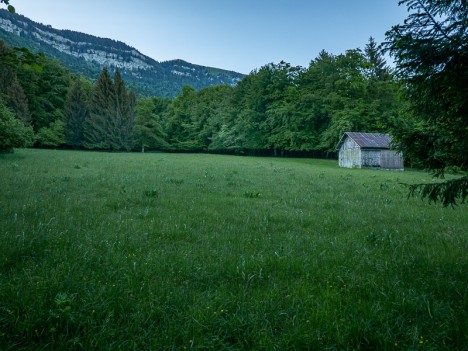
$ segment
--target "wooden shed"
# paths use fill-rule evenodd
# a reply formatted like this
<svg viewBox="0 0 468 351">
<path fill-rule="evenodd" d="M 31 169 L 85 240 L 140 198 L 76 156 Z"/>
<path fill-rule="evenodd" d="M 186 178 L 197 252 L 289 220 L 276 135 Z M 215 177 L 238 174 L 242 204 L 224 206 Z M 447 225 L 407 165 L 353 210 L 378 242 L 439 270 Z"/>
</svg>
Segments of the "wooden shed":
<svg viewBox="0 0 468 351">
<path fill-rule="evenodd" d="M 391 136 L 387 134 L 373 133 L 345 132 L 339 142 L 336 149 L 339 153 L 339 166 L 347 168 L 358 168 L 369 167 L 385 169 L 403 170 L 403 158 L 401 154 L 394 150 L 390 149 L 392 141 Z"/>
</svg>

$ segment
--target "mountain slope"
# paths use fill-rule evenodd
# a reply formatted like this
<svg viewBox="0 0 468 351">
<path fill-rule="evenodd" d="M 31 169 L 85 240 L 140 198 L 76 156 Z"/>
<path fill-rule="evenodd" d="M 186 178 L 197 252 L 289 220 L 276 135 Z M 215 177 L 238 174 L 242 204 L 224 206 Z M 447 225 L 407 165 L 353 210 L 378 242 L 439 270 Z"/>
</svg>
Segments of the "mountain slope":
<svg viewBox="0 0 468 351">
<path fill-rule="evenodd" d="M 93 80 L 96 79 L 103 66 L 109 67 L 110 71 L 119 68 L 126 83 L 136 91 L 139 96 L 153 96 L 172 97 L 178 94 L 184 85 L 189 85 L 197 89 L 209 86 L 223 84 L 234 85 L 244 76 L 240 73 L 197 65 L 180 60 L 160 62 L 142 54 L 136 49 L 121 42 L 110 39 L 96 37 L 88 34 L 67 30 L 60 30 L 38 23 L 18 14 L 12 14 L 5 10 L 0 10 L 0 39 L 4 40 L 9 46 L 18 47 L 25 47 L 34 52 L 40 51 L 61 61 L 63 65 L 76 74 L 81 74 Z"/>
</svg>

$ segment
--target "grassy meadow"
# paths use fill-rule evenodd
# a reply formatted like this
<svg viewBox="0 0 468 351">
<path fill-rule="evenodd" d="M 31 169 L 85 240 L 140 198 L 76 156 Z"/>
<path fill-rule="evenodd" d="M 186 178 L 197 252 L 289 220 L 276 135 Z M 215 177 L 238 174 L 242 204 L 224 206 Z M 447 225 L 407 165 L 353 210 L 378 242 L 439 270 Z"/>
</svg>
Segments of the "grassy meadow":
<svg viewBox="0 0 468 351">
<path fill-rule="evenodd" d="M 468 213 L 466 204 L 453 209 L 427 203 L 415 198 L 407 199 L 407 190 L 400 183 L 431 181 L 426 172 L 341 169 L 331 160 L 264 158 L 197 154 L 133 153 L 111 153 L 45 150 L 18 150 L 12 154 L 0 155 L 0 350 L 394 350 L 468 350 Z"/>
</svg>

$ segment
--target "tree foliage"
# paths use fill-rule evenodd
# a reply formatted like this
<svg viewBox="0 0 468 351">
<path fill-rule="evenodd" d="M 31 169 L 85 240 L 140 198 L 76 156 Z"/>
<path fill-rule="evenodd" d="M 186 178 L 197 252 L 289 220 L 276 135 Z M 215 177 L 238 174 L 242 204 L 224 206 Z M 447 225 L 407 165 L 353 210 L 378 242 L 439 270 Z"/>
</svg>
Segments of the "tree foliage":
<svg viewBox="0 0 468 351">
<path fill-rule="evenodd" d="M 104 68 L 99 77 L 92 95 L 90 99 L 89 109 L 90 109 L 88 118 L 85 121 L 84 127 L 85 147 L 93 149 L 107 149 L 114 150 L 118 149 L 118 142 L 115 134 L 115 94 L 113 82 L 107 68 Z"/>
<path fill-rule="evenodd" d="M 0 93 L 3 97 L 7 105 L 19 119 L 28 124 L 31 122 L 31 113 L 30 115 L 28 100 L 17 76 L 16 70 L 21 61 L 18 61 L 14 50 L 10 49 L 0 40 Z"/>
<path fill-rule="evenodd" d="M 10 151 L 14 148 L 28 147 L 32 144 L 33 138 L 33 131 L 31 127 L 26 125 L 21 121 L 15 117 L 13 112 L 5 105 L 4 101 L 0 97 L 0 152 Z"/>
<path fill-rule="evenodd" d="M 88 102 L 89 97 L 84 87 L 85 83 L 80 79 L 76 79 L 70 89 L 64 106 L 65 140 L 66 145 L 76 148 L 80 148 L 83 146 L 84 138 L 84 124 L 89 115 Z"/>
<path fill-rule="evenodd" d="M 421 195 L 422 198 L 427 198 L 431 204 L 431 202 L 437 203 L 438 202 L 442 203 L 444 207 L 457 205 L 458 200 L 459 201 L 464 204 L 468 194 L 468 177 L 460 177 L 462 178 L 448 180 L 443 182 L 433 183 L 413 184 L 408 186 L 410 191 L 409 195 L 412 196 Z"/>
<path fill-rule="evenodd" d="M 164 149 L 169 147 L 168 143 L 166 141 L 167 136 L 164 130 L 162 121 L 163 119 L 162 114 L 170 103 L 170 100 L 161 98 L 148 98 L 144 99 L 138 99 L 136 109 L 135 134 L 135 145 L 140 148 L 143 153 L 147 149 Z"/>
<path fill-rule="evenodd" d="M 398 90 L 400 87 L 385 64 L 380 48 L 371 37 L 364 51 L 357 49 L 336 56 L 323 51 L 306 68 L 293 66 L 286 62 L 271 63 L 253 71 L 235 86 L 223 85 L 198 90 L 186 85 L 175 99 L 155 98 L 137 100 L 128 89 L 118 69 L 111 78 L 111 70 L 104 68 L 95 84 L 88 83 L 69 74 L 56 62 L 46 58 L 41 71 L 28 68 L 24 62 L 17 67 L 17 79 L 24 91 L 25 99 L 14 100 L 26 102 L 37 137 L 37 145 L 50 146 L 62 143 L 69 147 L 106 150 L 159 149 L 178 151 L 203 151 L 274 155 L 278 156 L 299 153 L 314 155 L 334 154 L 334 148 L 344 131 L 355 130 L 374 132 L 388 132 L 389 122 L 398 118 L 402 103 Z"/>
<path fill-rule="evenodd" d="M 127 93 L 125 85 L 117 69 L 113 81 L 107 68 L 103 68 L 90 99 L 89 110 L 89 114 L 85 120 L 83 129 L 84 139 L 84 147 L 92 149 L 115 150 L 131 150 L 133 146 L 133 133 L 136 101 L 133 93 Z"/>
<path fill-rule="evenodd" d="M 403 24 L 395 26 L 386 33 L 387 39 L 386 48 L 396 59 L 398 75 L 406 80 L 412 113 L 405 123 L 394 126 L 393 133 L 403 153 L 437 176 L 443 176 L 446 170 L 455 167 L 464 171 L 468 171 L 468 30 L 468 3 L 463 0 L 403 0 L 398 4 L 407 6 L 410 14 Z M 466 188 L 456 192 L 450 187 L 429 184 L 412 187 L 412 193 L 418 188 L 423 196 L 435 201 L 434 193 L 435 189 L 444 204 L 454 204 L 456 198 L 450 194 L 466 194 Z M 467 181 L 451 183 L 461 187 L 466 186 Z"/>
<path fill-rule="evenodd" d="M 8 11 L 12 13 L 15 13 L 15 9 L 11 4 L 10 6 L 10 1 L 8 0 L 0 0 L 0 3 L 3 3 L 8 6 L 7 7 Z"/>
<path fill-rule="evenodd" d="M 39 130 L 36 135 L 36 144 L 41 147 L 55 148 L 61 146 L 65 144 L 65 125 L 63 121 L 59 119 L 51 123 L 48 127 L 44 127 Z"/>
<path fill-rule="evenodd" d="M 59 120 L 63 120 L 63 110 L 71 81 L 71 75 L 57 60 L 46 60 L 41 71 L 37 72 L 33 70 L 29 70 L 32 74 L 36 76 L 31 83 L 36 84 L 33 91 L 27 95 L 32 104 L 31 112 L 32 116 L 32 124 L 35 132 L 42 128 L 47 127 Z"/>
</svg>

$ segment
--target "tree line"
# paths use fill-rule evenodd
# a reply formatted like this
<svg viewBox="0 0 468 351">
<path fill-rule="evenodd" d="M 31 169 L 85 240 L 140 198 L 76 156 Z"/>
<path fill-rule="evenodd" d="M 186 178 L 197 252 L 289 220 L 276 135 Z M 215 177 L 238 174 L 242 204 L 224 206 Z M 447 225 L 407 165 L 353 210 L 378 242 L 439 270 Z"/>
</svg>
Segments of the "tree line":
<svg viewBox="0 0 468 351">
<path fill-rule="evenodd" d="M 186 85 L 175 99 L 155 97 L 138 99 L 130 92 L 117 69 L 112 78 L 108 69 L 104 68 L 95 84 L 71 74 L 56 61 L 42 56 L 39 69 L 28 63 L 2 65 L 1 102 L 27 128 L 32 128 L 35 137 L 28 142 L 38 147 L 66 147 L 88 149 L 130 151 L 137 150 L 199 151 L 282 155 L 290 153 L 332 153 L 343 132 L 353 130 L 365 132 L 388 132 L 392 124 L 400 118 L 406 102 L 401 93 L 401 85 L 391 73 L 376 42 L 371 37 L 364 50 L 356 49 L 336 56 L 323 51 L 306 68 L 292 66 L 288 63 L 269 64 L 253 71 L 235 86 L 222 85 L 196 90 Z M 3 57 L 16 54 L 3 44 L 0 48 Z"/>
</svg>

